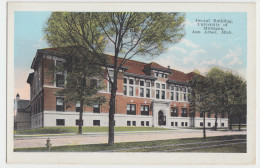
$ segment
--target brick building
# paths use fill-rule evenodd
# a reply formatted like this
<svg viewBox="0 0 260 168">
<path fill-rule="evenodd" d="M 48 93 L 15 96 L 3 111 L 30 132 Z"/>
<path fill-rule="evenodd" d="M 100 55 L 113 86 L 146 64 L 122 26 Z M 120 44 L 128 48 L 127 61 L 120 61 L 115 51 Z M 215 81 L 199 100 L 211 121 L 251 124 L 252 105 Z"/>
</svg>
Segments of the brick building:
<svg viewBox="0 0 260 168">
<path fill-rule="evenodd" d="M 116 101 L 115 126 L 135 126 L 166 127 L 170 128 L 179 127 L 203 127 L 203 119 L 200 113 L 196 113 L 193 115 L 189 115 L 189 96 L 191 89 L 188 82 L 193 76 L 193 72 L 186 74 L 168 67 L 164 67 L 154 62 L 148 64 L 132 60 L 125 64 L 118 77 L 118 87 Z M 79 104 L 71 103 L 65 103 L 63 97 L 56 96 L 55 92 L 60 89 L 63 89 L 65 81 L 65 74 L 58 73 L 56 74 L 50 73 L 50 67 L 57 64 L 61 59 L 56 49 L 42 49 L 38 50 L 31 66 L 34 72 L 29 74 L 27 81 L 30 85 L 31 115 L 31 128 L 51 126 L 76 126 L 79 122 L 79 115 L 78 110 Z M 92 107 L 84 106 L 83 121 L 83 126 L 108 126 L 108 116 L 109 106 L 107 102 L 103 104 L 97 104 Z M 225 127 L 229 126 L 227 116 L 218 115 L 218 126 Z M 208 114 L 206 120 L 206 127 L 210 127 L 214 126 L 215 119 L 213 114 Z M 109 83 L 104 80 L 106 88 L 98 92 L 109 99 Z M 112 68 L 109 73 L 113 74 Z"/>
</svg>

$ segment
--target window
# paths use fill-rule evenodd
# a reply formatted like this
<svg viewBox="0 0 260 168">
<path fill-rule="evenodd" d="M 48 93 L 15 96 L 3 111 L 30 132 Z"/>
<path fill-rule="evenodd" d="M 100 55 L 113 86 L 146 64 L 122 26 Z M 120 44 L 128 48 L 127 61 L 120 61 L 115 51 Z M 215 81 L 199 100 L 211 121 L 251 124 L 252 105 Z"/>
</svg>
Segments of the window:
<svg viewBox="0 0 260 168">
<path fill-rule="evenodd" d="M 108 72 L 111 79 L 113 79 L 114 75 L 114 71 L 113 70 L 109 70 Z"/>
<path fill-rule="evenodd" d="M 175 90 L 178 91 L 179 91 L 179 87 L 177 86 L 175 86 Z"/>
<path fill-rule="evenodd" d="M 150 91 L 149 86 L 150 88 L 150 82 L 146 82 L 142 80 L 140 80 L 140 97 L 145 97 L 150 98 Z"/>
<path fill-rule="evenodd" d="M 149 115 L 149 106 L 147 105 L 141 105 L 141 115 Z"/>
<path fill-rule="evenodd" d="M 56 87 L 64 87 L 64 82 L 65 84 L 64 80 L 65 82 L 64 78 L 64 74 L 56 74 Z"/>
<path fill-rule="evenodd" d="M 134 94 L 133 90 L 133 86 L 129 86 L 129 96 L 133 96 L 134 95 L 133 92 Z"/>
<path fill-rule="evenodd" d="M 127 78 L 124 78 L 124 84 L 127 84 Z"/>
<path fill-rule="evenodd" d="M 183 100 L 186 101 L 187 101 L 187 97 L 185 92 L 183 95 Z"/>
<path fill-rule="evenodd" d="M 180 93 L 176 92 L 176 101 L 179 101 L 179 94 Z"/>
<path fill-rule="evenodd" d="M 178 115 L 178 108 L 174 107 L 171 107 L 171 117 L 177 117 Z"/>
<path fill-rule="evenodd" d="M 156 88 L 160 88 L 160 84 L 158 83 L 156 83 Z"/>
<path fill-rule="evenodd" d="M 134 104 L 127 104 L 127 114 L 130 115 L 136 115 L 136 105 Z"/>
<path fill-rule="evenodd" d="M 149 121 L 146 121 L 146 126 L 149 126 Z"/>
<path fill-rule="evenodd" d="M 173 100 L 174 100 L 174 92 L 171 92 L 171 96 L 170 99 Z"/>
<path fill-rule="evenodd" d="M 225 126 L 224 123 L 221 123 L 221 126 L 224 127 Z"/>
<path fill-rule="evenodd" d="M 93 107 L 93 113 L 100 113 L 100 105 L 98 104 L 94 104 Z"/>
<path fill-rule="evenodd" d="M 136 126 L 136 121 L 132 121 L 132 125 L 135 126 Z"/>
<path fill-rule="evenodd" d="M 174 85 L 170 85 L 170 90 L 174 90 Z"/>
<path fill-rule="evenodd" d="M 76 120 L 76 124 L 78 127 L 79 123 L 80 120 Z M 83 125 L 83 119 L 82 121 L 82 127 Z"/>
<path fill-rule="evenodd" d="M 127 121 L 127 126 L 131 126 L 131 121 Z"/>
<path fill-rule="evenodd" d="M 158 76 L 158 72 L 155 72 L 155 76 Z"/>
<path fill-rule="evenodd" d="M 208 121 L 208 127 L 212 126 L 211 125 L 210 121 L 209 123 Z"/>
<path fill-rule="evenodd" d="M 186 87 L 183 87 L 182 90 L 184 92 L 186 92 Z"/>
<path fill-rule="evenodd" d="M 124 95 L 127 95 L 127 87 L 128 86 L 124 85 L 123 90 Z"/>
<path fill-rule="evenodd" d="M 181 116 L 183 117 L 187 117 L 187 108 L 182 108 L 181 111 Z"/>
<path fill-rule="evenodd" d="M 56 100 L 56 111 L 64 111 L 64 98 L 57 97 Z"/>
<path fill-rule="evenodd" d="M 188 88 L 188 93 L 192 92 L 191 91 L 191 88 Z"/>
<path fill-rule="evenodd" d="M 144 121 L 141 121 L 141 126 L 144 126 Z"/>
<path fill-rule="evenodd" d="M 133 79 L 129 79 L 129 84 L 133 85 L 134 84 L 134 80 Z"/>
<path fill-rule="evenodd" d="M 156 90 L 156 98 L 159 99 L 160 97 L 160 91 L 158 90 Z"/>
<path fill-rule="evenodd" d="M 93 126 L 100 126 L 100 120 L 93 120 Z"/>
<path fill-rule="evenodd" d="M 188 125 L 188 123 L 186 121 L 185 124 L 186 128 Z"/>
<path fill-rule="evenodd" d="M 141 81 L 140 79 L 140 86 L 144 86 L 144 81 Z"/>
<path fill-rule="evenodd" d="M 159 77 L 163 77 L 163 74 L 161 73 L 158 74 Z"/>
<path fill-rule="evenodd" d="M 65 119 L 56 119 L 56 126 L 65 126 Z"/>
<path fill-rule="evenodd" d="M 165 84 L 162 84 L 162 89 L 165 89 Z"/>
<path fill-rule="evenodd" d="M 175 122 L 175 126 L 178 126 L 178 122 Z"/>
<path fill-rule="evenodd" d="M 80 103 L 79 100 L 76 104 L 76 112 L 80 112 Z"/>
<path fill-rule="evenodd" d="M 171 122 L 171 126 L 174 126 L 174 122 Z"/>
<path fill-rule="evenodd" d="M 150 87 L 150 82 L 146 82 L 146 87 Z"/>
<path fill-rule="evenodd" d="M 150 89 L 146 89 L 146 97 L 149 98 L 150 98 Z"/>
<path fill-rule="evenodd" d="M 160 98 L 165 99 L 165 91 L 162 91 L 162 97 Z"/>
<path fill-rule="evenodd" d="M 184 126 L 184 122 L 181 122 L 181 126 Z"/>
<path fill-rule="evenodd" d="M 203 126 L 203 122 L 200 122 L 200 126 Z"/>
<path fill-rule="evenodd" d="M 144 88 L 140 88 L 140 97 L 144 97 Z"/>
</svg>

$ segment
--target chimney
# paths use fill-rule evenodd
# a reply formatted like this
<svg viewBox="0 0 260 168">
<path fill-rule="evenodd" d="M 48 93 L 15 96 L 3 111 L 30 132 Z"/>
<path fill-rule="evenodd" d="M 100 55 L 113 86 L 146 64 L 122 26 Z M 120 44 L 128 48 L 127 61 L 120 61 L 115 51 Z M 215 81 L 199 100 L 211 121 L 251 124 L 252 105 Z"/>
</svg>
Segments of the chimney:
<svg viewBox="0 0 260 168">
<path fill-rule="evenodd" d="M 166 66 L 169 68 L 167 69 L 170 69 L 170 65 Z"/>
<path fill-rule="evenodd" d="M 20 100 L 20 96 L 19 93 L 17 93 L 16 98 L 16 100 Z"/>
</svg>

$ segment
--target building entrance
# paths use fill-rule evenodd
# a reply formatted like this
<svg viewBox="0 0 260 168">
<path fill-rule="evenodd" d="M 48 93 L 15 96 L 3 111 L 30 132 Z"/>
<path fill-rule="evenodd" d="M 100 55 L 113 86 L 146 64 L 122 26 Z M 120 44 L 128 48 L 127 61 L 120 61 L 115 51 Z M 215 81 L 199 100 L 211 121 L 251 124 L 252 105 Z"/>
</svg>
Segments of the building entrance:
<svg viewBox="0 0 260 168">
<path fill-rule="evenodd" d="M 163 111 L 160 110 L 158 114 L 158 124 L 159 126 L 166 125 L 166 115 L 165 117 Z"/>
</svg>

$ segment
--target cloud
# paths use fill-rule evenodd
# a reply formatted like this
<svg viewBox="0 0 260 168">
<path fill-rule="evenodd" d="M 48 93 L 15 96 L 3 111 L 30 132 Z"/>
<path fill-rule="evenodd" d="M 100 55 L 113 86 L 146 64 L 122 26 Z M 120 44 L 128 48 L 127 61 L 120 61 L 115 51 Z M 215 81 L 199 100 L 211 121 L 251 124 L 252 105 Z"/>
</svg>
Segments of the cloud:
<svg viewBox="0 0 260 168">
<path fill-rule="evenodd" d="M 201 65 L 213 65 L 217 63 L 216 59 L 212 59 L 214 60 L 204 61 L 199 64 Z"/>
<path fill-rule="evenodd" d="M 184 64 L 188 64 L 188 63 L 193 61 L 193 58 L 191 57 L 185 57 L 184 56 L 183 61 Z"/>
<path fill-rule="evenodd" d="M 222 47 L 222 44 L 214 42 L 211 43 L 211 44 L 214 48 L 218 48 Z"/>
<path fill-rule="evenodd" d="M 33 44 L 33 47 L 40 48 L 44 48 L 48 46 L 46 43 L 44 39 L 44 37 L 43 37 L 41 38 L 40 38 L 36 44 Z"/>
<path fill-rule="evenodd" d="M 157 59 L 153 60 L 155 62 L 165 67 L 169 66 L 173 69 L 174 69 L 187 73 L 193 71 L 194 68 L 190 66 L 183 65 L 183 63 L 181 63 L 181 61 L 178 55 L 173 55 L 169 56 L 169 55 L 165 57 L 158 57 Z"/>
<path fill-rule="evenodd" d="M 196 44 L 189 40 L 185 38 L 183 39 L 182 39 L 180 43 L 183 44 L 188 47 L 194 48 L 198 48 L 200 46 Z"/>
<path fill-rule="evenodd" d="M 183 53 L 184 54 L 188 52 L 183 48 L 175 46 L 173 46 L 169 48 L 168 51 L 179 51 Z"/>
<path fill-rule="evenodd" d="M 194 50 L 188 55 L 193 56 L 194 56 L 201 53 L 206 53 L 207 51 L 203 49 L 197 49 L 195 50 Z"/>
<path fill-rule="evenodd" d="M 218 62 L 220 66 L 224 66 L 226 64 L 228 66 L 236 65 L 236 64 L 240 65 L 244 63 L 243 62 L 239 60 L 239 55 L 240 57 L 242 53 L 242 49 L 240 47 L 236 47 L 238 48 L 231 50 L 233 49 L 229 49 L 227 54 L 223 57 L 221 58 L 219 62 Z"/>
</svg>

